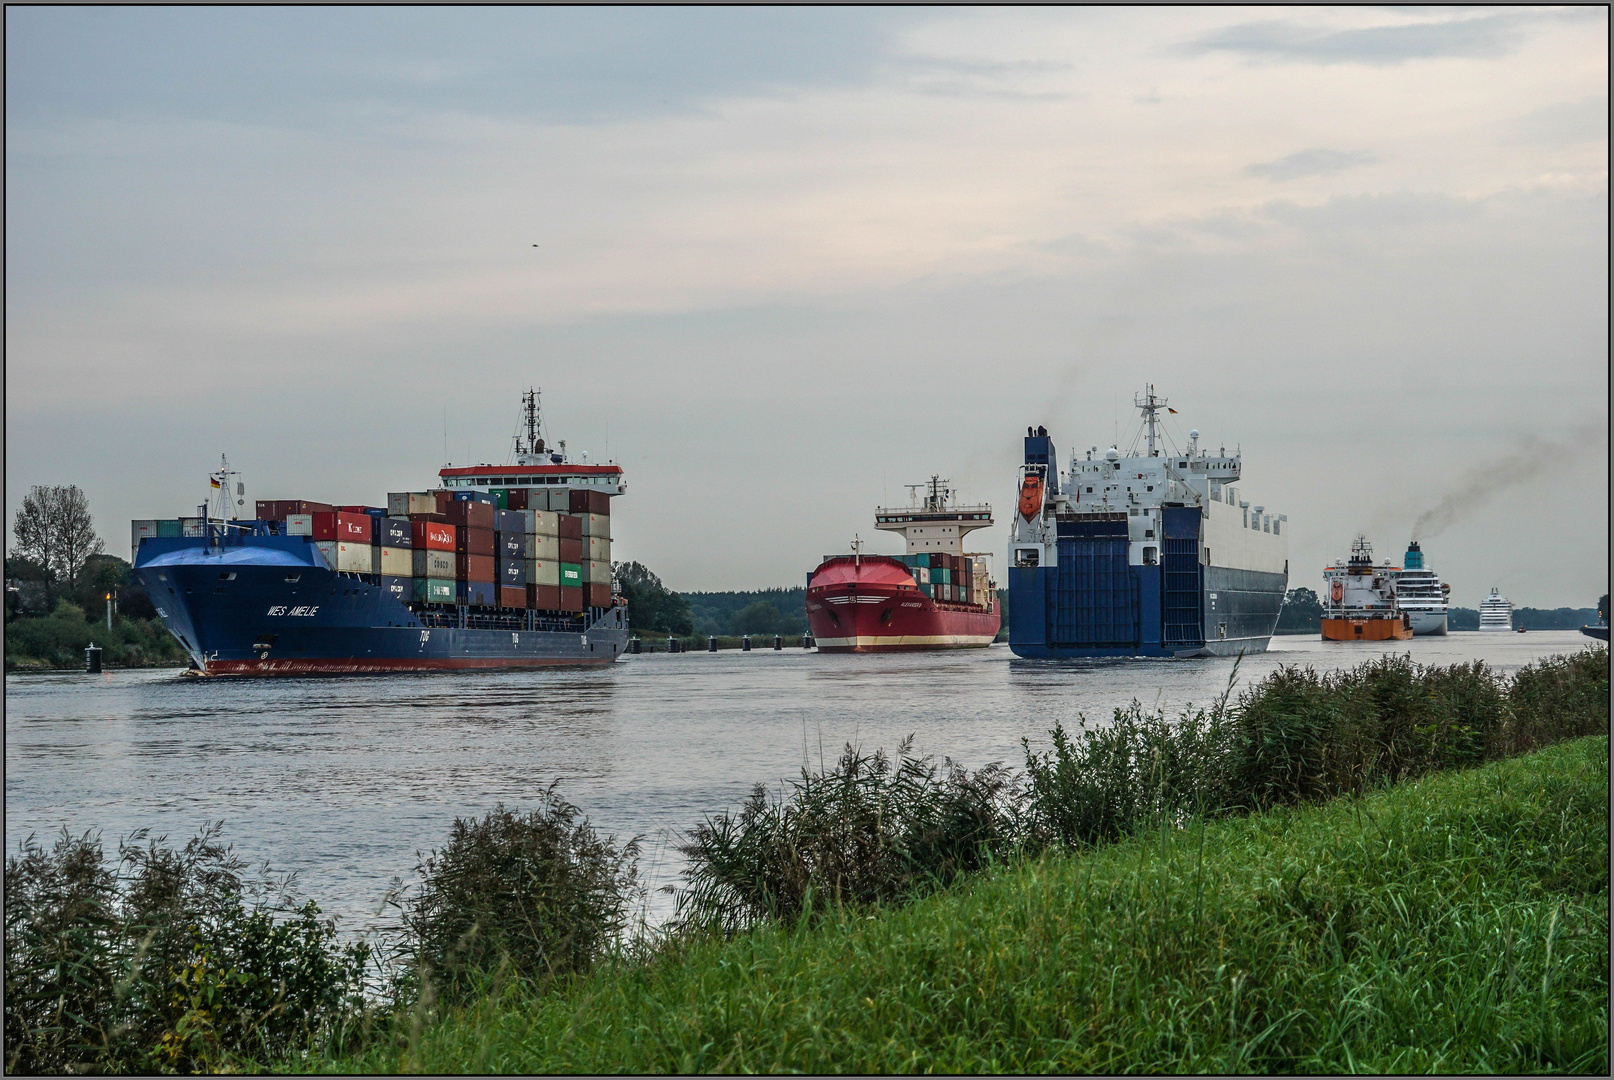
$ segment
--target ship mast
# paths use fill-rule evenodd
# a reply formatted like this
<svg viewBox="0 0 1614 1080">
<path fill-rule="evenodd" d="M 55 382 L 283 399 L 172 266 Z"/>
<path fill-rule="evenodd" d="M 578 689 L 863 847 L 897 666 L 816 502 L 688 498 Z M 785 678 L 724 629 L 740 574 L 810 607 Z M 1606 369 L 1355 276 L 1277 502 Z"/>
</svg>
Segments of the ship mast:
<svg viewBox="0 0 1614 1080">
<path fill-rule="evenodd" d="M 523 424 L 525 428 L 525 441 L 519 432 L 515 438 L 515 453 L 519 464 L 537 463 L 527 460 L 546 453 L 544 440 L 540 437 L 541 425 L 541 391 L 531 387 L 523 395 Z"/>
<path fill-rule="evenodd" d="M 231 507 L 232 494 L 237 508 L 244 505 L 244 484 L 237 479 L 233 481 L 234 492 L 231 491 L 232 479 L 241 476 L 238 471 L 230 469 L 225 455 L 221 454 L 221 468 L 209 474 L 212 491 L 216 493 L 216 516 L 219 521 L 239 519 L 239 511 Z M 213 517 L 215 498 L 210 498 L 204 517 Z"/>
<path fill-rule="evenodd" d="M 1141 398 L 1134 396 L 1135 406 L 1143 413 L 1147 435 L 1147 450 L 1150 457 L 1157 456 L 1157 411 L 1167 406 L 1167 399 L 1155 396 L 1152 384 L 1146 384 L 1146 394 Z"/>
</svg>

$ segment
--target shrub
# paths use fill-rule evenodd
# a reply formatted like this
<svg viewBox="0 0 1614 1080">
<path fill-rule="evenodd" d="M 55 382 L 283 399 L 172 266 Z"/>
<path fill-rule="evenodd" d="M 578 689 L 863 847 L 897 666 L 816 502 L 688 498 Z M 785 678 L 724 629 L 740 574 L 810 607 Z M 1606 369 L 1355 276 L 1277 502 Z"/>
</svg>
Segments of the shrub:
<svg viewBox="0 0 1614 1080">
<path fill-rule="evenodd" d="M 939 769 L 930 759 L 913 756 L 911 736 L 899 745 L 895 761 L 881 751 L 868 756 L 849 744 L 832 770 L 813 773 L 804 769 L 788 795 L 772 799 L 760 784 L 736 815 L 723 813 L 696 827 L 678 850 L 689 859 L 685 888 L 679 895 L 676 925 L 733 933 L 770 918 L 794 920 L 818 906 L 867 906 L 896 900 L 930 884 L 944 884 L 1005 854 L 1016 841 L 1018 802 L 1010 771 L 995 763 L 972 774 L 948 760 Z"/>
<path fill-rule="evenodd" d="M 461 998 L 489 977 L 505 972 L 538 982 L 584 971 L 621 938 L 640 888 L 637 877 L 638 838 L 618 847 L 612 837 L 601 837 L 576 807 L 559 798 L 551 785 L 537 808 L 523 815 L 499 805 L 480 821 L 456 818 L 446 847 L 423 859 L 415 870 L 421 879 L 418 893 L 403 905 L 404 957 L 415 978 Z"/>
<path fill-rule="evenodd" d="M 211 1071 L 294 1051 L 361 1010 L 362 979 L 370 953 L 365 943 L 337 945 L 333 923 L 320 919 L 317 904 L 290 907 L 290 879 L 263 871 L 254 879 L 243 878 L 244 863 L 218 842 L 214 825 L 176 851 L 142 833 L 121 844 L 118 872 L 106 868 L 99 838 L 64 834 L 48 852 L 29 838 L 7 863 L 5 879 L 5 1050 L 8 1071 L 37 1072 Z M 277 922 L 276 911 L 292 916 Z"/>
<path fill-rule="evenodd" d="M 1495 736 L 1494 756 L 1519 754 L 1560 740 L 1607 732 L 1610 718 L 1610 655 L 1607 646 L 1595 646 L 1567 656 L 1548 657 L 1523 667 L 1514 677 L 1507 691 L 1507 699 L 1511 712 L 1511 722 Z"/>
</svg>

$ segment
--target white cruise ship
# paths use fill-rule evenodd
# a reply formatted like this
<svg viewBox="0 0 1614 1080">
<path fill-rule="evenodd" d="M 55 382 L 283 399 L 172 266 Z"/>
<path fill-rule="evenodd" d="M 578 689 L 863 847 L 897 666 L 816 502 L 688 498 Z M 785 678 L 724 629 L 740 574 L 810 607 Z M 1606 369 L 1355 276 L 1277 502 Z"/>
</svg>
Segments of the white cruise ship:
<svg viewBox="0 0 1614 1080">
<path fill-rule="evenodd" d="M 1448 599 L 1450 587 L 1440 581 L 1437 575 L 1425 566 L 1422 552 L 1418 541 L 1414 540 L 1408 546 L 1400 572 L 1394 575 L 1394 589 L 1397 606 L 1408 615 L 1413 635 L 1446 635 L 1448 631 Z"/>
<path fill-rule="evenodd" d="M 1498 589 L 1494 587 L 1490 593 L 1481 603 L 1479 611 L 1479 631 L 1499 631 L 1506 632 L 1512 630 L 1511 618 L 1512 604 L 1508 599 L 1500 595 Z"/>
</svg>

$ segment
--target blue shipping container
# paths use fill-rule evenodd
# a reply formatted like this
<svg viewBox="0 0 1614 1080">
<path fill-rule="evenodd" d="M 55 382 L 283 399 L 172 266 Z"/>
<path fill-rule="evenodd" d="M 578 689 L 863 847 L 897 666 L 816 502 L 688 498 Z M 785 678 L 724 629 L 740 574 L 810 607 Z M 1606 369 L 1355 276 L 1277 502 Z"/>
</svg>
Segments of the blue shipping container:
<svg viewBox="0 0 1614 1080">
<path fill-rule="evenodd" d="M 525 558 L 502 558 L 498 560 L 500 575 L 500 584 L 506 586 L 522 586 L 527 584 L 527 564 Z"/>
<path fill-rule="evenodd" d="M 521 531 L 507 532 L 501 531 L 495 534 L 495 550 L 497 555 L 502 558 L 524 558 L 526 534 Z"/>
<path fill-rule="evenodd" d="M 372 542 L 374 546 L 397 548 L 412 548 L 412 523 L 406 518 L 394 518 L 382 517 L 374 519 Z"/>
<path fill-rule="evenodd" d="M 474 606 L 497 606 L 497 584 L 489 582 L 470 582 L 462 580 L 456 582 L 456 598 L 459 603 Z"/>
<path fill-rule="evenodd" d="M 381 576 L 378 581 L 382 589 L 389 596 L 403 603 L 408 603 L 412 600 L 413 582 L 412 578 L 389 576 Z"/>
</svg>

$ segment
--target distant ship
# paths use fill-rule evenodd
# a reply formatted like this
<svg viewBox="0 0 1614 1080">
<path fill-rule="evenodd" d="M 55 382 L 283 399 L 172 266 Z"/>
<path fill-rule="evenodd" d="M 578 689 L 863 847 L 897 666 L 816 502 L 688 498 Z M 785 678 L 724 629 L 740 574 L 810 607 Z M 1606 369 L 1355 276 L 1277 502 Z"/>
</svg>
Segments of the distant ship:
<svg viewBox="0 0 1614 1080">
<path fill-rule="evenodd" d="M 1322 639 L 1332 641 L 1381 641 L 1410 639 L 1414 635 L 1410 614 L 1399 607 L 1396 596 L 1396 579 L 1402 568 L 1394 567 L 1387 562 L 1379 566 L 1373 565 L 1371 544 L 1359 534 L 1353 543 L 1349 560 L 1324 568 L 1324 611 L 1322 621 Z"/>
<path fill-rule="evenodd" d="M 1425 566 L 1423 554 L 1418 541 L 1414 540 L 1408 546 L 1400 573 L 1393 578 L 1396 603 L 1409 617 L 1413 635 L 1446 635 L 1448 631 L 1448 598 L 1450 587 L 1440 581 L 1437 575 Z"/>
<path fill-rule="evenodd" d="M 1494 587 L 1490 593 L 1481 603 L 1479 611 L 1479 631 L 1490 631 L 1508 632 L 1513 630 L 1511 618 L 1512 604 L 1508 599 L 1500 595 L 1498 589 Z"/>
<path fill-rule="evenodd" d="M 986 647 L 996 638 L 1002 622 L 994 588 L 984 557 L 963 552 L 963 536 L 994 524 L 989 504 L 957 505 L 945 480 L 933 475 L 928 485 L 911 485 L 915 489 L 927 489 L 907 507 L 876 507 L 876 529 L 902 534 L 908 551 L 900 556 L 864 554 L 860 540 L 854 540 L 852 554 L 827 556 L 808 577 L 806 604 L 810 629 L 820 652 L 884 652 Z"/>
</svg>

